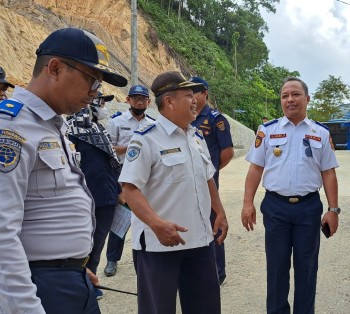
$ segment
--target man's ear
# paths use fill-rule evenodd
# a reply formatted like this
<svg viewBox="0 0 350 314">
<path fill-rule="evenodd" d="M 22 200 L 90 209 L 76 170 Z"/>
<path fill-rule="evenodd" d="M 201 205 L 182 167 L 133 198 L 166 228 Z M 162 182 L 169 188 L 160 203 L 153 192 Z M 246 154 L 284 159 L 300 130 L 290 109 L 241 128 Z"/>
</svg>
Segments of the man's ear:
<svg viewBox="0 0 350 314">
<path fill-rule="evenodd" d="M 164 106 L 164 108 L 171 108 L 169 109 L 174 110 L 174 106 L 173 104 L 171 95 L 167 95 L 166 96 L 165 95 L 163 100 Z"/>
<path fill-rule="evenodd" d="M 62 64 L 58 58 L 52 58 L 48 63 L 47 68 L 47 72 L 49 76 L 59 77 L 58 76 L 59 74 L 62 70 Z"/>
</svg>

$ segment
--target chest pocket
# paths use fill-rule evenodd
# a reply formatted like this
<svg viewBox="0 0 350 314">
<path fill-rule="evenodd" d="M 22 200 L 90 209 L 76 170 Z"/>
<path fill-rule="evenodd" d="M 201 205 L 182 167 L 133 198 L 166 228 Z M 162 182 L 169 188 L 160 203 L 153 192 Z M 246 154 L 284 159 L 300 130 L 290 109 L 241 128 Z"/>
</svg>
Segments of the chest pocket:
<svg viewBox="0 0 350 314">
<path fill-rule="evenodd" d="M 162 163 L 165 165 L 168 176 L 167 180 L 172 183 L 184 181 L 186 177 L 186 167 L 185 163 L 186 159 L 184 155 L 179 153 L 175 153 L 177 154 L 172 154 L 166 155 L 162 157 Z"/>
<path fill-rule="evenodd" d="M 271 154 L 277 158 L 284 159 L 284 157 L 287 155 L 282 152 L 285 151 L 285 146 L 287 143 L 288 142 L 287 137 L 282 137 L 284 138 L 275 138 L 269 139 L 268 154 Z"/>
<path fill-rule="evenodd" d="M 37 192 L 40 196 L 45 197 L 51 197 L 60 195 L 69 192 L 66 188 L 66 180 L 65 178 L 68 173 L 69 165 L 63 151 L 59 150 L 44 150 L 38 152 L 38 158 L 35 171 L 36 173 L 35 181 L 37 188 Z"/>
</svg>

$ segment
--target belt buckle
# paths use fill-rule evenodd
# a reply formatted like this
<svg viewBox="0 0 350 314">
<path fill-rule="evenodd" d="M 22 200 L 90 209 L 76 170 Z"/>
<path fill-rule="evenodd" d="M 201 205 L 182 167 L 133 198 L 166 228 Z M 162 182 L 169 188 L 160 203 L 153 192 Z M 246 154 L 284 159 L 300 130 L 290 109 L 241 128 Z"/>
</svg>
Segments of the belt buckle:
<svg viewBox="0 0 350 314">
<path fill-rule="evenodd" d="M 89 256 L 86 256 L 86 257 L 83 262 L 82 265 L 83 268 L 85 268 L 89 260 Z"/>
<path fill-rule="evenodd" d="M 292 197 L 288 199 L 289 203 L 290 203 L 294 204 L 299 202 L 299 198 L 295 197 Z"/>
</svg>

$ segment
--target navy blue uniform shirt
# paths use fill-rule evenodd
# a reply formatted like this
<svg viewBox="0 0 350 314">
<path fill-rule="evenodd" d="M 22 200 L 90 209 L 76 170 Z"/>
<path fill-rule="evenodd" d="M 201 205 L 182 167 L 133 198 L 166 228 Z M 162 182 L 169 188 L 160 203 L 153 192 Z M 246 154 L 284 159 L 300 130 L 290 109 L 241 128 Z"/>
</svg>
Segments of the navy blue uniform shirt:
<svg viewBox="0 0 350 314">
<path fill-rule="evenodd" d="M 118 181 L 120 170 L 113 167 L 110 162 L 111 157 L 105 152 L 86 142 L 80 140 L 70 135 L 69 138 L 75 145 L 76 150 L 81 153 L 81 162 L 80 167 L 84 174 L 85 174 L 87 185 L 95 201 L 96 207 L 111 205 L 116 205 L 120 191 Z"/>
<path fill-rule="evenodd" d="M 201 130 L 206 141 L 210 154 L 213 164 L 216 170 L 214 177 L 214 179 L 218 187 L 219 170 L 220 160 L 220 155 L 222 150 L 228 147 L 233 147 L 232 137 L 231 136 L 229 123 L 225 117 L 217 110 L 212 108 L 207 104 L 206 104 L 198 115 L 195 121 L 191 124 Z"/>
</svg>

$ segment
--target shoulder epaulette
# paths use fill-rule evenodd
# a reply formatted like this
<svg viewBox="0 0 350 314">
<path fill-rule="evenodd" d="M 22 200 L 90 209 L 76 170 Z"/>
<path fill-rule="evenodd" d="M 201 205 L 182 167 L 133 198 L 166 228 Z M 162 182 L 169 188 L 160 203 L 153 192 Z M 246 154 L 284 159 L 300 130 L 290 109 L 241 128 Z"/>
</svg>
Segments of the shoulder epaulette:
<svg viewBox="0 0 350 314">
<path fill-rule="evenodd" d="M 146 117 L 147 117 L 152 120 L 155 121 L 157 119 L 155 119 L 147 114 L 146 113 Z"/>
<path fill-rule="evenodd" d="M 316 124 L 328 130 L 330 130 L 328 129 L 330 128 L 325 125 L 317 121 L 314 121 Z"/>
<path fill-rule="evenodd" d="M 203 140 L 204 139 L 203 134 L 201 130 L 197 129 L 195 133 L 199 138 Z"/>
<path fill-rule="evenodd" d="M 221 112 L 218 110 L 214 109 L 210 111 L 210 114 L 215 118 L 219 116 L 220 114 L 221 116 Z"/>
<path fill-rule="evenodd" d="M 150 130 L 156 126 L 156 124 L 150 123 L 152 124 L 148 124 L 143 127 L 139 129 L 134 131 L 134 133 L 140 134 L 143 135 L 150 131 Z"/>
<path fill-rule="evenodd" d="M 266 127 L 270 125 L 274 124 L 278 122 L 278 119 L 274 119 L 274 120 L 269 121 L 266 123 L 262 125 L 265 127 Z"/>
<path fill-rule="evenodd" d="M 0 113 L 6 114 L 12 116 L 12 117 L 16 117 L 23 106 L 23 104 L 19 102 L 14 100 L 9 100 L 7 99 L 0 102 Z"/>
<path fill-rule="evenodd" d="M 121 111 L 118 111 L 109 117 L 112 119 L 123 114 L 122 113 Z"/>
</svg>

